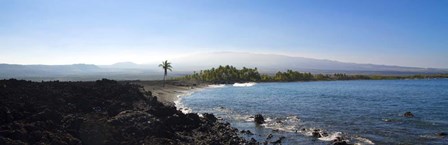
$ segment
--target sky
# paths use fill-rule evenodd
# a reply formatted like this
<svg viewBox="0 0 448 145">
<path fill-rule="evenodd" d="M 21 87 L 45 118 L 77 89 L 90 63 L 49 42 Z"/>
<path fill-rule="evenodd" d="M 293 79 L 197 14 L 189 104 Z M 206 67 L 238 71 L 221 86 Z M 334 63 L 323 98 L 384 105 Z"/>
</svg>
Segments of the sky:
<svg viewBox="0 0 448 145">
<path fill-rule="evenodd" d="M 448 0 L 432 0 L 428 1 L 418 0 L 306 0 L 282 1 L 268 0 L 162 0 L 158 1 L 144 0 L 81 0 L 71 1 L 49 0 L 0 0 L 0 63 L 27 64 L 71 64 L 75 63 L 106 64 L 127 61 L 138 63 L 148 63 L 195 53 L 228 51 L 276 54 L 342 61 L 347 62 L 425 67 L 448 68 L 448 8 Z"/>
</svg>

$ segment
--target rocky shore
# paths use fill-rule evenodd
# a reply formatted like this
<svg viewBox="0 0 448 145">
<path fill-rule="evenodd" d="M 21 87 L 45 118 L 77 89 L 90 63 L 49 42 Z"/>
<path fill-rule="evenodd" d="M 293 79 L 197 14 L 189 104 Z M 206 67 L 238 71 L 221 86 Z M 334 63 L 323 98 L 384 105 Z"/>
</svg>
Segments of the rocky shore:
<svg viewBox="0 0 448 145">
<path fill-rule="evenodd" d="M 158 101 L 151 91 L 146 91 L 142 86 L 130 83 L 126 83 L 103 79 L 95 82 L 35 82 L 10 79 L 12 80 L 0 80 L 0 144 L 12 145 L 33 144 L 67 144 L 74 145 L 85 144 L 89 145 L 140 144 L 258 144 L 254 140 L 248 141 L 238 136 L 238 130 L 232 127 L 227 123 L 218 121 L 213 114 L 202 114 L 203 118 L 194 113 L 184 114 L 171 105 L 166 105 Z"/>
</svg>

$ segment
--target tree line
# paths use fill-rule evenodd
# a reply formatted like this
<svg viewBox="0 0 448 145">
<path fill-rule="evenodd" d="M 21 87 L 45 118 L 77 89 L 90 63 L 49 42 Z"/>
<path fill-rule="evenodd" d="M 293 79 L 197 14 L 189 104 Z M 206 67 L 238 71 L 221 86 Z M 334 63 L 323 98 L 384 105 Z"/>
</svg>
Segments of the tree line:
<svg viewBox="0 0 448 145">
<path fill-rule="evenodd" d="M 216 68 L 212 68 L 207 70 L 202 70 L 198 72 L 193 72 L 193 74 L 178 78 L 176 79 L 180 80 L 199 81 L 213 83 L 224 83 L 228 84 L 238 82 L 282 82 L 305 81 L 320 81 L 343 80 L 372 80 L 395 79 L 414 79 L 437 78 L 448 78 L 448 74 L 417 75 L 405 76 L 395 76 L 373 75 L 348 75 L 344 73 L 326 74 L 312 74 L 308 72 L 302 72 L 290 70 L 283 72 L 279 71 L 272 75 L 264 74 L 260 74 L 257 68 L 248 68 L 244 67 L 241 69 L 237 69 L 236 67 L 229 65 L 224 66 L 220 66 Z"/>
<path fill-rule="evenodd" d="M 206 70 L 202 70 L 198 72 L 193 72 L 193 74 L 191 75 L 187 75 L 177 79 L 188 80 L 194 80 L 207 82 L 218 83 L 224 83 L 245 82 L 256 82 L 261 80 L 261 77 L 257 69 L 258 68 L 248 68 L 244 67 L 241 69 L 237 69 L 236 67 L 227 65 L 225 66 L 220 66 L 217 68 L 213 68 Z"/>
</svg>

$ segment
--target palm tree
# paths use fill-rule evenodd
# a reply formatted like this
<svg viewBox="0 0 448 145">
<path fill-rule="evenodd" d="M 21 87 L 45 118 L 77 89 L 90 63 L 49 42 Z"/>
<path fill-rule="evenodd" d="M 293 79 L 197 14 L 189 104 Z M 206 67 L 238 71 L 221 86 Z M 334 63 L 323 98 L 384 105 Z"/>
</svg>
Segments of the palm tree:
<svg viewBox="0 0 448 145">
<path fill-rule="evenodd" d="M 163 60 L 161 64 L 159 64 L 159 67 L 162 67 L 164 70 L 163 87 L 165 87 L 165 83 L 167 74 L 167 70 L 172 71 L 172 69 L 171 62 L 168 62 L 166 59 L 164 62 Z"/>
</svg>

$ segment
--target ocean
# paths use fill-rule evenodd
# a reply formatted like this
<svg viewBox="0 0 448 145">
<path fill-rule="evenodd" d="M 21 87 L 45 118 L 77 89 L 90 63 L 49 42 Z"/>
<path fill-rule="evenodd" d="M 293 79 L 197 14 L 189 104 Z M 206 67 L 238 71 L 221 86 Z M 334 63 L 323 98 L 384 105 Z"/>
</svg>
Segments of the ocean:
<svg viewBox="0 0 448 145">
<path fill-rule="evenodd" d="M 437 136 L 437 133 L 448 132 L 448 79 L 432 79 L 428 80 L 370 80 L 299 82 L 281 83 L 258 83 L 252 86 L 218 85 L 200 90 L 181 97 L 176 106 L 186 112 L 205 113 L 213 113 L 219 118 L 230 123 L 240 130 L 249 130 L 254 134 L 241 134 L 248 139 L 253 138 L 261 142 L 267 141 L 271 142 L 283 137 L 282 144 L 330 144 L 333 139 L 340 137 L 352 144 L 448 144 L 448 137 Z M 253 121 L 253 116 L 258 113 L 263 115 L 266 120 L 266 124 L 256 125 Z M 412 112 L 414 117 L 409 118 L 402 115 L 406 112 Z M 319 138 L 313 137 L 311 132 L 317 132 L 323 136 Z M 270 134 L 274 135 L 271 139 L 267 139 Z"/>
</svg>

